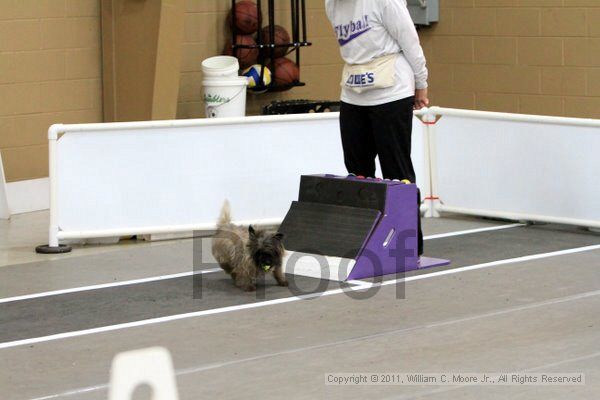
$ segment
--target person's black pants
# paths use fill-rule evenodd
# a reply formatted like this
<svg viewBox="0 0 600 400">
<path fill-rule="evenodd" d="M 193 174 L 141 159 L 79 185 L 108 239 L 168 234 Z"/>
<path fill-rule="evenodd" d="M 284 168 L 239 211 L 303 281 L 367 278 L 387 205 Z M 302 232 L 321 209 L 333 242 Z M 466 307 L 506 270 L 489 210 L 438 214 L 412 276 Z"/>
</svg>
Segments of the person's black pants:
<svg viewBox="0 0 600 400">
<path fill-rule="evenodd" d="M 387 179 L 407 179 L 414 183 L 416 182 L 415 172 L 410 158 L 414 97 L 404 99 L 376 106 L 357 106 L 342 102 L 340 110 L 340 125 L 345 165 L 349 173 L 370 177 L 375 177 L 375 158 L 378 154 L 383 177 Z M 420 211 L 419 213 L 418 222 L 418 247 L 420 256 L 423 252 L 423 237 L 421 227 Z M 417 198 L 420 206 L 420 191 Z"/>
</svg>

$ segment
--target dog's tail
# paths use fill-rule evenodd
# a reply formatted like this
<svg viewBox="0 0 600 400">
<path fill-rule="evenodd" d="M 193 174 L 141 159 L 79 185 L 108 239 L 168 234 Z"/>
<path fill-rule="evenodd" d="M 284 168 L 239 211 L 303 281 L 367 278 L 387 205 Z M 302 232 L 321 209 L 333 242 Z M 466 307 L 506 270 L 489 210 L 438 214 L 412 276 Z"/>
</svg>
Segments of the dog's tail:
<svg viewBox="0 0 600 400">
<path fill-rule="evenodd" d="M 230 205 L 228 200 L 225 200 L 222 207 L 219 218 L 217 222 L 217 227 L 219 228 L 230 223 L 231 223 L 231 212 Z"/>
</svg>

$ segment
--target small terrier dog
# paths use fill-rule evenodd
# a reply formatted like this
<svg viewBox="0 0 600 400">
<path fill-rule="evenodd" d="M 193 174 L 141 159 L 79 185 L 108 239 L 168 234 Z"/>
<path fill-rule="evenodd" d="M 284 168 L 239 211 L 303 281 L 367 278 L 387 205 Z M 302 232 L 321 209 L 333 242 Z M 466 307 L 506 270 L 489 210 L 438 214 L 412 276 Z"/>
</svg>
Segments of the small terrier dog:
<svg viewBox="0 0 600 400">
<path fill-rule="evenodd" d="M 212 243 L 212 254 L 223 270 L 231 276 L 236 286 L 245 291 L 256 291 L 256 281 L 259 276 L 272 272 L 279 286 L 289 285 L 282 270 L 282 260 L 285 250 L 282 242 L 283 234 L 264 230 L 254 229 L 251 225 L 246 228 L 232 224 L 229 202 L 225 201 L 220 214 L 217 225 L 217 230 Z"/>
</svg>

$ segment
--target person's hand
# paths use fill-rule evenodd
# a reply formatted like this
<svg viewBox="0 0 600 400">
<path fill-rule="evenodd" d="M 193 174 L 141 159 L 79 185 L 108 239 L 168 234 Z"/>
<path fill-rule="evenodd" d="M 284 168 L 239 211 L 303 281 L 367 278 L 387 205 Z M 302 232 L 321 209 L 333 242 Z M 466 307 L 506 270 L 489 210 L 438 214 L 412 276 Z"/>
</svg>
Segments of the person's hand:
<svg viewBox="0 0 600 400">
<path fill-rule="evenodd" d="M 414 110 L 419 110 L 429 105 L 428 92 L 427 88 L 423 89 L 416 89 L 415 94 Z"/>
</svg>

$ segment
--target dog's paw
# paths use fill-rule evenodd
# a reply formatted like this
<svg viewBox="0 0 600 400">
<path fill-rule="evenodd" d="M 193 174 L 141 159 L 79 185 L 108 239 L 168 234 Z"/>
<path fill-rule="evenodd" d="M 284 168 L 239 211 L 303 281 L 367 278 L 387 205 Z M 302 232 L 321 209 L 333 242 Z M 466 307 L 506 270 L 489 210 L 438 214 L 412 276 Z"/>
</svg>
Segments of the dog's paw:
<svg viewBox="0 0 600 400">
<path fill-rule="evenodd" d="M 246 292 L 251 292 L 256 291 L 256 286 L 254 285 L 247 285 L 249 286 L 245 286 L 241 288 Z"/>
<path fill-rule="evenodd" d="M 288 287 L 289 284 L 288 281 L 284 281 L 282 282 L 278 282 L 278 285 L 284 287 Z"/>
</svg>

